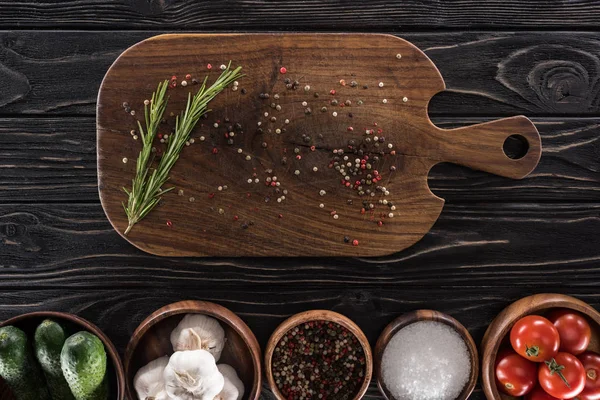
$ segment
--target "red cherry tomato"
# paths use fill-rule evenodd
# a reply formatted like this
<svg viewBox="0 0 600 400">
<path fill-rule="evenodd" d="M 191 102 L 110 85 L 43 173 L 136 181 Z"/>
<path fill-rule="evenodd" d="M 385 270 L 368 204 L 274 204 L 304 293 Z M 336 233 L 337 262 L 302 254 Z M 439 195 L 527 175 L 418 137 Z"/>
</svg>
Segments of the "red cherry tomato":
<svg viewBox="0 0 600 400">
<path fill-rule="evenodd" d="M 559 351 L 570 353 L 576 355 L 583 353 L 587 348 L 589 344 L 591 336 L 591 331 L 590 326 L 585 318 L 578 313 L 567 309 L 558 309 L 549 314 L 548 318 L 554 325 L 559 333 L 560 341 L 560 347 Z"/>
<path fill-rule="evenodd" d="M 558 353 L 560 342 L 558 331 L 550 321 L 543 317 L 535 315 L 529 315 L 517 321 L 511 330 L 510 335 L 510 339 L 513 349 L 521 356 L 531 361 L 538 362 L 542 362 L 550 359 Z"/>
<path fill-rule="evenodd" d="M 586 375 L 586 380 L 584 390 L 576 398 L 580 400 L 600 400 L 600 355 L 591 351 L 587 351 L 577 357 L 581 362 L 584 368 Z"/>
<path fill-rule="evenodd" d="M 511 350 L 507 349 L 498 354 L 496 358 L 495 369 L 495 375 L 499 390 L 506 394 L 517 397 L 522 396 L 532 390 L 537 383 L 537 365 L 531 361 L 527 360 Z"/>
<path fill-rule="evenodd" d="M 561 399 L 570 399 L 580 394 L 583 390 L 585 386 L 586 378 L 585 370 L 581 362 L 574 356 L 568 353 L 559 352 L 554 358 L 539 365 L 538 373 L 538 377 L 540 385 L 548 394 Z"/>
<path fill-rule="evenodd" d="M 524 399 L 527 400 L 561 400 L 554 397 L 544 391 L 540 386 L 536 386 L 533 390 L 526 395 Z"/>
</svg>

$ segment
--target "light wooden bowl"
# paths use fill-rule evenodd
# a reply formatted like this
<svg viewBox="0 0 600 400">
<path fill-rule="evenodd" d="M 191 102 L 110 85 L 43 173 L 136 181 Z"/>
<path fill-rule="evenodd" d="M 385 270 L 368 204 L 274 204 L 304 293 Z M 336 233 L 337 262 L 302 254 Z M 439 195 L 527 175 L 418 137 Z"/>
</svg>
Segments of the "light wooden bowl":
<svg viewBox="0 0 600 400">
<path fill-rule="evenodd" d="M 579 312 L 588 318 L 592 332 L 592 336 L 589 349 L 596 352 L 600 352 L 600 314 L 594 308 L 582 301 L 566 295 L 558 294 L 538 294 L 523 298 L 513 303 L 503 310 L 492 322 L 485 333 L 482 343 L 482 381 L 483 389 L 488 400 L 514 399 L 516 398 L 499 393 L 496 384 L 494 368 L 497 354 L 502 344 L 510 346 L 508 335 L 512 327 L 520 318 L 531 314 L 544 315 L 552 309 L 557 308 L 568 308 Z"/>
<path fill-rule="evenodd" d="M 143 320 L 133 334 L 127 347 L 124 360 L 127 394 L 131 400 L 138 399 L 132 382 L 138 370 L 149 362 L 165 355 L 171 355 L 173 350 L 170 340 L 170 334 L 186 314 L 196 313 L 213 317 L 219 320 L 225 332 L 226 342 L 219 363 L 232 365 L 245 385 L 245 393 L 243 399 L 255 400 L 259 398 L 262 384 L 261 371 L 261 352 L 260 347 L 255 336 L 248 326 L 235 314 L 225 307 L 209 302 L 188 300 L 170 304 L 159 309 Z"/>
<path fill-rule="evenodd" d="M 279 400 L 287 400 L 278 389 L 273 376 L 272 367 L 272 357 L 276 346 L 285 334 L 291 329 L 301 324 L 312 321 L 328 321 L 339 324 L 348 330 L 357 338 L 363 349 L 365 357 L 365 372 L 363 382 L 353 400 L 361 399 L 365 394 L 371 381 L 372 373 L 372 354 L 370 345 L 366 337 L 362 331 L 353 321 L 341 314 L 327 310 L 312 310 L 293 315 L 278 326 L 271 336 L 268 342 L 265 353 L 265 370 L 268 383 L 275 397 Z"/>
<path fill-rule="evenodd" d="M 448 315 L 437 311 L 429 310 L 417 310 L 400 316 L 387 325 L 379 337 L 375 347 L 374 364 L 378 388 L 387 400 L 397 400 L 391 394 L 385 385 L 383 381 L 381 370 L 382 357 L 385 349 L 391 338 L 401 329 L 413 323 L 420 321 L 435 321 L 446 324 L 455 330 L 463 339 L 470 354 L 471 371 L 469 379 L 462 391 L 456 400 L 464 400 L 468 398 L 472 392 L 477 382 L 479 371 L 479 363 L 477 347 L 473 339 L 466 328 L 460 322 Z"/>
<path fill-rule="evenodd" d="M 72 334 L 81 331 L 87 331 L 94 334 L 103 342 L 109 362 L 107 364 L 107 374 L 109 379 L 110 393 L 111 395 L 110 400 L 125 400 L 125 375 L 121 360 L 115 347 L 108 337 L 96 326 L 90 322 L 82 318 L 72 314 L 60 312 L 46 311 L 41 311 L 24 314 L 17 316 L 0 323 L 0 327 L 10 325 L 15 326 L 23 330 L 31 340 L 38 325 L 44 320 L 48 318 L 64 323 Z M 13 396 L 6 384 L 0 378 L 0 398 L 6 400 L 13 400 Z"/>
</svg>

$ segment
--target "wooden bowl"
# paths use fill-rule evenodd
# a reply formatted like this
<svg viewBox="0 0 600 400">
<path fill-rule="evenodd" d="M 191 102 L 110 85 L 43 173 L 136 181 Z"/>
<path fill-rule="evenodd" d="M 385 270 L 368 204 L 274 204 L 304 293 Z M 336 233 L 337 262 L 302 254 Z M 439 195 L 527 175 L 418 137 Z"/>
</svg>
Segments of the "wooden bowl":
<svg viewBox="0 0 600 400">
<path fill-rule="evenodd" d="M 259 398 L 262 384 L 261 371 L 261 352 L 260 347 L 255 336 L 248 326 L 235 314 L 225 307 L 209 302 L 188 300 L 170 304 L 159 309 L 143 320 L 133 334 L 127 347 L 124 360 L 127 392 L 129 399 L 134 400 L 138 398 L 133 384 L 133 380 L 138 370 L 149 362 L 165 355 L 171 355 L 173 350 L 170 340 L 171 333 L 186 314 L 202 314 L 215 318 L 220 321 L 225 332 L 226 342 L 219 363 L 232 365 L 245 385 L 245 393 L 243 399 L 255 400 Z"/>
<path fill-rule="evenodd" d="M 509 346 L 508 335 L 513 325 L 522 317 L 532 314 L 543 315 L 555 308 L 565 308 L 574 310 L 579 312 L 587 318 L 591 328 L 592 334 L 589 350 L 600 352 L 600 314 L 593 307 L 578 299 L 563 294 L 536 294 L 516 301 L 503 310 L 492 322 L 485 333 L 482 343 L 482 381 L 483 389 L 488 400 L 515 399 L 514 397 L 499 393 L 496 385 L 494 367 L 497 354 L 502 344 Z"/>
<path fill-rule="evenodd" d="M 288 400 L 278 389 L 273 376 L 272 367 L 272 357 L 276 346 L 285 334 L 291 329 L 303 323 L 314 321 L 329 321 L 342 326 L 352 333 L 358 340 L 363 349 L 365 357 L 365 369 L 364 380 L 353 400 L 361 399 L 365 394 L 371 381 L 372 373 L 372 354 L 370 345 L 366 337 L 362 331 L 353 321 L 341 314 L 327 310 L 312 310 L 293 315 L 278 326 L 271 336 L 268 342 L 265 353 L 265 367 L 267 380 L 270 388 L 276 399 L 281 400 Z"/>
<path fill-rule="evenodd" d="M 465 386 L 456 400 L 464 400 L 468 398 L 474 389 L 477 382 L 479 371 L 479 363 L 477 347 L 472 337 L 468 331 L 460 322 L 448 315 L 437 311 L 429 310 L 417 310 L 400 316 L 387 325 L 378 339 L 375 349 L 375 356 L 374 360 L 376 377 L 379 390 L 387 400 L 396 400 L 384 384 L 382 376 L 381 367 L 382 359 L 384 351 L 391 338 L 401 329 L 413 323 L 420 321 L 434 321 L 446 324 L 455 330 L 463 339 L 467 347 L 470 356 L 471 370 L 470 376 Z"/>
<path fill-rule="evenodd" d="M 45 311 L 29 313 L 17 316 L 0 323 L 0 327 L 10 325 L 15 326 L 23 330 L 31 340 L 38 325 L 45 319 L 50 318 L 65 324 L 71 333 L 75 333 L 83 330 L 94 334 L 103 342 L 109 361 L 107 364 L 107 374 L 109 378 L 110 393 L 112 394 L 111 400 L 125 400 L 125 375 L 121 360 L 115 347 L 108 337 L 96 326 L 88 321 L 75 315 L 61 312 Z M 13 397 L 5 382 L 0 379 L 0 399 L 13 400 Z"/>
</svg>

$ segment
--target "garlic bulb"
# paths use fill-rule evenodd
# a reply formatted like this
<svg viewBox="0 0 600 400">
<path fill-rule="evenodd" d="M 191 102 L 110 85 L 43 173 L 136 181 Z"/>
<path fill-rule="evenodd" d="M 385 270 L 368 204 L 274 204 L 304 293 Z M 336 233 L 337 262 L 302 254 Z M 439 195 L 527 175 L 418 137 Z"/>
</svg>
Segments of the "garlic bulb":
<svg viewBox="0 0 600 400">
<path fill-rule="evenodd" d="M 243 383 L 237 374 L 234 368 L 225 364 L 221 364 L 217 366 L 219 372 L 224 376 L 224 387 L 222 391 L 215 398 L 215 400 L 238 400 L 242 398 L 244 394 L 244 387 Z"/>
<path fill-rule="evenodd" d="M 219 322 L 215 318 L 200 314 L 187 314 L 172 332 L 170 338 L 174 351 L 195 350 L 201 349 L 206 350 L 214 356 L 216 362 L 219 360 L 225 344 L 225 333 Z"/>
<path fill-rule="evenodd" d="M 169 361 L 169 356 L 164 356 L 152 361 L 138 371 L 134 378 L 134 386 L 139 400 L 168 400 L 169 398 L 165 390 L 165 386 L 164 382 L 163 373 Z"/>
<path fill-rule="evenodd" d="M 214 357 L 208 351 L 202 350 L 191 350 L 189 351 L 179 351 L 174 353 L 171 357 L 164 371 L 165 388 L 168 395 L 175 400 L 213 400 L 215 396 L 221 392 L 224 386 L 224 378 L 217 368 Z"/>
</svg>

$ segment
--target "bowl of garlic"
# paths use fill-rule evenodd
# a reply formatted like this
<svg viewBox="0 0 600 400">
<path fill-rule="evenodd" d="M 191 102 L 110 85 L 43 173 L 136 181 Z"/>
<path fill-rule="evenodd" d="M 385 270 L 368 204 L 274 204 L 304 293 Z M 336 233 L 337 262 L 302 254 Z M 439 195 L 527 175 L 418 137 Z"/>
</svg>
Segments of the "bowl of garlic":
<svg viewBox="0 0 600 400">
<path fill-rule="evenodd" d="M 255 336 L 250 329 L 236 314 L 224 307 L 210 302 L 188 300 L 175 303 L 162 307 L 144 320 L 135 331 L 126 349 L 124 361 L 125 373 L 127 380 L 127 391 L 129 399 L 182 400 L 256 400 L 260 397 L 261 381 L 261 351 Z"/>
</svg>

